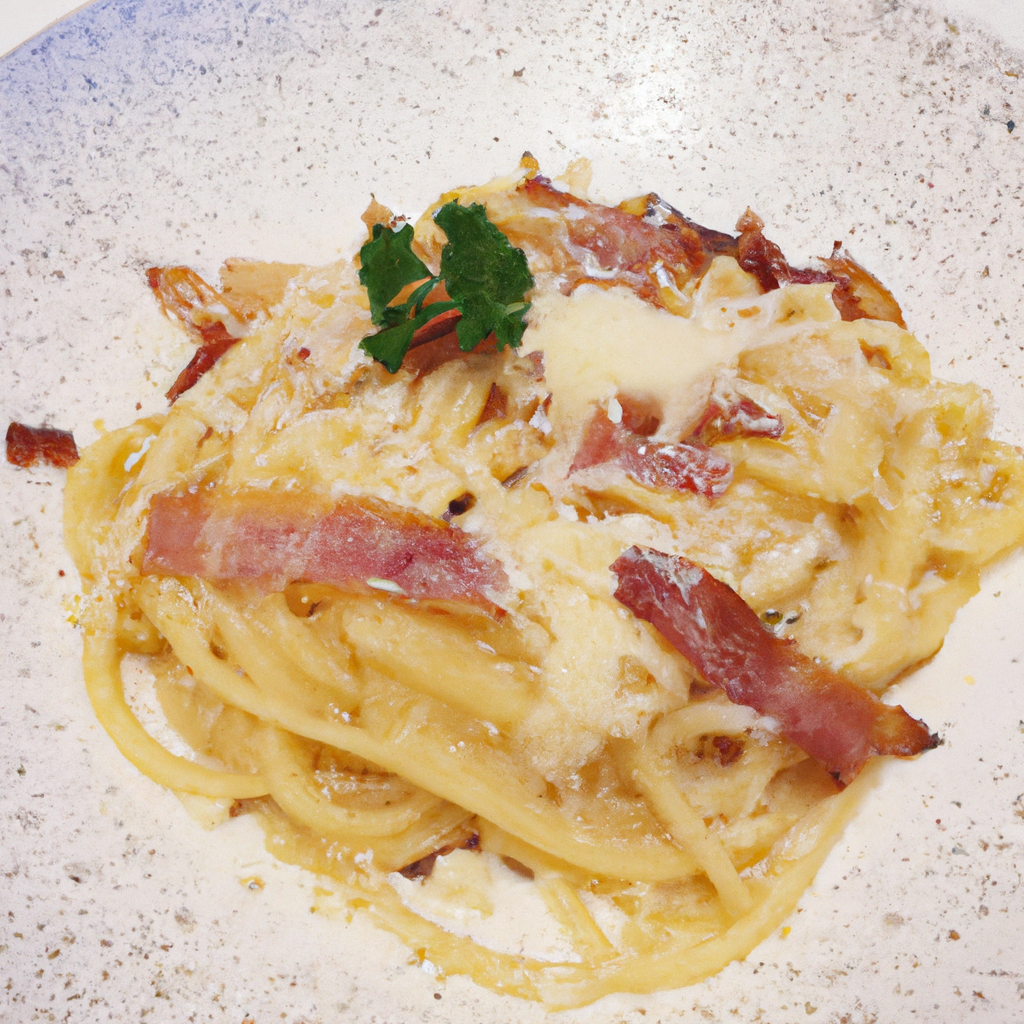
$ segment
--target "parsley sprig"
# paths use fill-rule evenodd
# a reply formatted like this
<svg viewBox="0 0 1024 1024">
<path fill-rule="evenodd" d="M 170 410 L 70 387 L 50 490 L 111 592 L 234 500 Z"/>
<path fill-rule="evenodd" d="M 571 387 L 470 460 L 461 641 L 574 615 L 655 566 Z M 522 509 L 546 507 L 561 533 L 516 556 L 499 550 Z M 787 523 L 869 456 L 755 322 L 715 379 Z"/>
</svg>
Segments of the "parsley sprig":
<svg viewBox="0 0 1024 1024">
<path fill-rule="evenodd" d="M 362 339 L 360 347 L 393 373 L 397 372 L 417 330 L 453 308 L 462 314 L 455 328 L 460 350 L 469 352 L 493 332 L 499 349 L 519 346 L 526 326 L 525 314 L 530 305 L 523 298 L 535 283 L 523 251 L 512 246 L 504 234 L 487 218 L 486 209 L 480 203 L 464 207 L 453 201 L 440 208 L 433 218 L 447 235 L 437 276 L 412 252 L 413 230 L 409 223 L 397 230 L 374 224 L 371 239 L 360 249 L 360 282 L 368 291 L 372 322 L 383 329 Z M 443 281 L 449 300 L 423 305 L 435 287 Z M 409 285 L 419 282 L 403 303 L 389 304 Z"/>
</svg>

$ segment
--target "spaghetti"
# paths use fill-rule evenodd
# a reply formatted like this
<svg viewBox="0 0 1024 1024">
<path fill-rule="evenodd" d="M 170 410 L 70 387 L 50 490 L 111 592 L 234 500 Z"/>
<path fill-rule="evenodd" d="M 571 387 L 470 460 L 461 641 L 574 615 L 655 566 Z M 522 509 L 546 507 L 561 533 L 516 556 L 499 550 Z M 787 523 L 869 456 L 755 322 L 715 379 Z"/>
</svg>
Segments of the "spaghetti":
<svg viewBox="0 0 1024 1024">
<path fill-rule="evenodd" d="M 938 648 L 957 610 L 977 589 L 980 569 L 1024 537 L 1024 457 L 988 437 L 989 403 L 979 388 L 933 380 L 926 355 L 880 284 L 839 253 L 823 272 L 793 270 L 748 213 L 738 239 L 698 227 L 652 195 L 609 209 L 553 188 L 528 160 L 517 175 L 443 197 L 485 207 L 490 221 L 527 256 L 536 281 L 522 349 L 459 351 L 449 322 L 415 344 L 393 375 L 358 347 L 371 328 L 368 302 L 350 260 L 314 269 L 229 262 L 219 291 L 175 268 L 150 273 L 159 298 L 208 350 L 175 385 L 171 410 L 101 437 L 67 476 L 66 539 L 84 581 L 85 680 L 98 717 L 128 759 L 162 786 L 234 804 L 260 818 L 273 854 L 334 879 L 350 900 L 444 971 L 554 1008 L 583 1005 L 613 991 L 644 992 L 696 982 L 745 955 L 790 913 L 854 808 L 863 781 L 812 758 L 754 708 L 732 702 L 661 634 L 617 599 L 612 564 L 634 545 L 691 561 L 736 593 L 769 629 L 849 685 L 876 692 Z M 487 944 L 477 926 L 496 913 L 489 885 L 529 886 L 559 942 L 529 955 Z M 168 722 L 195 753 L 175 755 L 143 728 L 125 700 L 122 673 L 129 662 L 151 675 Z M 435 266 L 445 238 L 427 211 L 415 230 L 418 255 Z M 367 223 L 394 223 L 388 210 L 372 208 Z"/>
</svg>

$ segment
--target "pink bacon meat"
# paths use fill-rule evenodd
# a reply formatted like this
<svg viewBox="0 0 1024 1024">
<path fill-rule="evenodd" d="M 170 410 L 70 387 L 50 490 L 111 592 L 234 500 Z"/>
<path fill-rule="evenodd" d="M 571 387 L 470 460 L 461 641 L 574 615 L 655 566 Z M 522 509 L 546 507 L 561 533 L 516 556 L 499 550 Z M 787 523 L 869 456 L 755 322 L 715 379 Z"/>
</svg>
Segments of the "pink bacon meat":
<svg viewBox="0 0 1024 1024">
<path fill-rule="evenodd" d="M 686 558 L 633 546 L 610 566 L 619 579 L 615 597 L 638 617 L 651 623 L 706 681 L 722 689 L 731 701 L 751 708 L 778 721 L 780 733 L 822 764 L 843 786 L 853 780 L 869 758 L 875 755 L 912 756 L 937 745 L 938 739 L 925 724 L 911 717 L 902 707 L 886 705 L 875 696 L 800 652 L 795 643 L 769 633 L 753 610 L 732 589 Z"/>
<path fill-rule="evenodd" d="M 246 491 L 223 497 L 208 494 L 156 495 L 151 503 L 148 539 L 142 573 L 197 577 L 213 581 L 301 581 L 329 584 L 348 591 L 385 590 L 413 598 L 458 601 L 493 609 L 493 598 L 508 586 L 501 564 L 483 555 L 468 534 L 420 512 L 371 497 L 347 497 L 325 510 L 310 509 L 309 496 Z"/>
<path fill-rule="evenodd" d="M 602 409 L 597 411 L 585 430 L 583 440 L 570 469 L 570 473 L 611 462 L 618 463 L 636 482 L 651 488 L 696 492 L 712 500 L 724 493 L 732 479 L 733 471 L 730 462 L 699 441 L 662 442 L 634 432 L 621 424 L 613 424 Z"/>
</svg>

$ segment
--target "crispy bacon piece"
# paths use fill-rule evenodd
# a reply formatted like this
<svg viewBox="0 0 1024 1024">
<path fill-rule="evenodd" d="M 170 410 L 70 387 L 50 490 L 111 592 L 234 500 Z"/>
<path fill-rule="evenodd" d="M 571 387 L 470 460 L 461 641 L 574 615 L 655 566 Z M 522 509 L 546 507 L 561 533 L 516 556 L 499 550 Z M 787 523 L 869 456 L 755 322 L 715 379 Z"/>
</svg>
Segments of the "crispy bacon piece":
<svg viewBox="0 0 1024 1024">
<path fill-rule="evenodd" d="M 835 242 L 831 258 L 822 260 L 827 270 L 792 268 L 779 247 L 763 235 L 763 221 L 748 208 L 737 224 L 737 228 L 741 233 L 738 239 L 736 256 L 741 267 L 755 276 L 766 293 L 784 284 L 834 283 L 832 299 L 843 320 L 852 321 L 863 318 L 886 320 L 906 328 L 899 304 L 881 282 L 844 252 L 840 242 Z"/>
<path fill-rule="evenodd" d="M 650 304 L 664 307 L 665 292 L 681 289 L 690 279 L 701 276 L 716 255 L 730 255 L 756 277 L 764 292 L 788 283 L 833 283 L 833 300 L 844 321 L 866 317 L 889 320 L 905 327 L 899 306 L 881 283 L 836 246 L 824 269 L 792 267 L 776 244 L 764 237 L 762 220 L 748 209 L 737 225 L 738 237 L 704 227 L 684 216 L 654 193 L 627 200 L 615 208 L 590 202 L 554 188 L 549 179 L 537 175 L 523 182 L 502 212 L 501 227 L 517 245 L 526 242 L 551 254 L 557 272 L 563 275 L 567 294 L 582 284 L 625 285 Z"/>
<path fill-rule="evenodd" d="M 153 497 L 142 573 L 198 577 L 213 581 L 303 581 L 329 584 L 348 591 L 381 590 L 413 598 L 461 601 L 491 609 L 493 596 L 505 589 L 508 581 L 500 564 L 482 554 L 467 533 L 424 514 L 372 497 L 348 497 L 325 509 L 312 508 L 308 495 L 244 491 L 223 497 L 208 493 L 164 494 Z"/>
<path fill-rule="evenodd" d="M 704 253 L 705 267 L 715 255 L 736 255 L 736 240 L 734 236 L 701 225 L 682 214 L 654 192 L 627 200 L 619 204 L 619 209 L 642 217 L 646 222 L 657 226 L 674 225 L 679 229 L 696 234 L 699 239 Z"/>
<path fill-rule="evenodd" d="M 718 440 L 740 437 L 758 437 L 779 438 L 784 432 L 784 423 L 778 416 L 765 410 L 751 399 L 741 394 L 727 382 L 721 381 L 716 383 L 703 416 L 692 434 L 708 445 Z"/>
<path fill-rule="evenodd" d="M 508 394 L 495 381 L 490 387 L 486 401 L 477 421 L 479 425 L 494 419 L 505 419 L 508 414 Z"/>
<path fill-rule="evenodd" d="M 610 566 L 619 579 L 615 597 L 640 618 L 651 623 L 693 666 L 706 681 L 721 688 L 732 702 L 745 705 L 778 721 L 780 733 L 822 764 L 843 786 L 851 782 L 872 755 L 911 756 L 936 746 L 939 739 L 901 707 L 886 705 L 874 695 L 801 653 L 795 644 L 768 631 L 757 616 L 731 588 L 685 558 L 633 546 Z"/>
<path fill-rule="evenodd" d="M 650 488 L 692 491 L 713 500 L 723 494 L 731 482 L 733 471 L 730 462 L 699 441 L 661 442 L 633 432 L 621 424 L 612 424 L 604 411 L 598 409 L 585 430 L 583 440 L 570 468 L 570 473 L 611 462 L 617 463 L 637 482 Z"/>
<path fill-rule="evenodd" d="M 873 275 L 849 256 L 843 249 L 840 242 L 836 240 L 831 257 L 822 261 L 829 269 L 837 283 L 833 293 L 833 299 L 844 320 L 850 321 L 862 318 L 868 318 L 893 322 L 902 328 L 906 327 L 900 306 L 889 290 Z"/>
<path fill-rule="evenodd" d="M 166 396 L 171 403 L 192 387 L 241 336 L 238 332 L 248 317 L 239 312 L 220 292 L 187 267 L 178 266 L 162 268 L 154 267 L 147 270 L 147 279 L 165 314 L 170 318 L 179 320 L 200 345 L 188 366 L 181 371 Z M 226 319 L 232 326 L 231 330 L 225 323 Z"/>
<path fill-rule="evenodd" d="M 543 220 L 545 247 L 559 246 L 559 269 L 566 277 L 566 291 L 570 292 L 583 283 L 595 283 L 603 286 L 626 285 L 641 298 L 657 306 L 664 306 L 661 296 L 662 287 L 681 288 L 687 281 L 706 267 L 711 253 L 705 247 L 705 238 L 718 237 L 718 233 L 707 232 L 672 210 L 675 218 L 639 216 L 627 210 L 590 202 L 554 188 L 548 179 L 538 175 L 520 185 L 520 195 L 534 207 L 557 212 L 560 230 L 553 232 L 550 216 Z"/>
<path fill-rule="evenodd" d="M 756 278 L 765 292 L 777 289 L 780 285 L 789 283 L 804 284 L 827 283 L 834 279 L 828 272 L 811 269 L 796 269 L 789 264 L 778 245 L 763 236 L 763 221 L 748 208 L 737 224 L 737 228 L 741 233 L 737 241 L 737 258 L 741 267 Z"/>
<path fill-rule="evenodd" d="M 71 432 L 49 427 L 33 427 L 17 422 L 11 422 L 6 433 L 6 457 L 8 462 L 19 467 L 28 468 L 42 463 L 61 468 L 68 468 L 79 462 L 79 454 L 75 440 Z"/>
<path fill-rule="evenodd" d="M 227 334 L 225 329 L 223 336 L 214 341 L 199 346 L 192 358 L 176 379 L 165 395 L 171 405 L 184 393 L 193 387 L 202 376 L 239 340 Z"/>
</svg>

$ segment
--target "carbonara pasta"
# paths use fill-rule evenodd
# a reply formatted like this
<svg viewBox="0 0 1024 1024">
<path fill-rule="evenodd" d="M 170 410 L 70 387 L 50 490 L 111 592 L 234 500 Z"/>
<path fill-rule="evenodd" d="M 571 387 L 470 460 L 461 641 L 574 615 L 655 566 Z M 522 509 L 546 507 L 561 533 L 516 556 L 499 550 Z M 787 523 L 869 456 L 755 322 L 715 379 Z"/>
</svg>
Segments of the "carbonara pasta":
<svg viewBox="0 0 1024 1024">
<path fill-rule="evenodd" d="M 158 298 L 201 342 L 193 375 L 177 385 L 170 411 L 102 436 L 67 476 L 66 540 L 82 575 L 85 680 L 98 717 L 128 759 L 159 784 L 258 816 L 275 856 L 334 879 L 351 906 L 363 909 L 441 971 L 556 1008 L 582 1005 L 613 991 L 646 992 L 695 982 L 744 956 L 786 917 L 816 872 L 858 799 L 860 767 L 875 753 L 913 753 L 935 742 L 908 714 L 898 724 L 912 740 L 870 735 L 856 754 L 796 722 L 834 690 L 884 720 L 873 694 L 936 650 L 984 566 L 1024 535 L 1024 461 L 1016 449 L 989 439 L 989 400 L 978 387 L 939 382 L 885 289 L 839 252 L 817 272 L 791 269 L 748 213 L 738 239 L 697 227 L 652 195 L 607 209 L 552 186 L 528 159 L 515 176 L 448 194 L 416 224 L 414 252 L 435 269 L 446 237 L 433 216 L 443 205 L 482 206 L 490 223 L 526 255 L 535 283 L 524 304 L 503 304 L 527 323 L 521 343 L 460 351 L 452 329 L 468 308 L 419 332 L 394 374 L 359 346 L 374 330 L 369 299 L 352 260 L 313 268 L 228 262 L 218 290 L 178 267 L 150 272 Z M 503 887 L 529 897 L 554 940 L 526 954 L 488 938 Z M 152 678 L 167 722 L 193 753 L 175 754 L 142 727 L 123 695 L 127 671 Z M 648 586 L 691 635 L 690 654 L 627 591 Z M 802 680 L 794 706 L 782 707 L 763 679 L 776 670 Z M 734 702 L 734 648 L 753 670 L 746 697 Z M 401 224 L 375 203 L 365 219 L 396 238 Z M 724 635 L 706 621 L 722 611 Z"/>
</svg>

